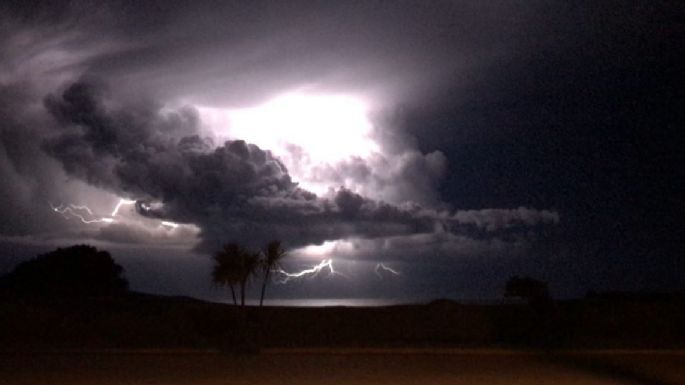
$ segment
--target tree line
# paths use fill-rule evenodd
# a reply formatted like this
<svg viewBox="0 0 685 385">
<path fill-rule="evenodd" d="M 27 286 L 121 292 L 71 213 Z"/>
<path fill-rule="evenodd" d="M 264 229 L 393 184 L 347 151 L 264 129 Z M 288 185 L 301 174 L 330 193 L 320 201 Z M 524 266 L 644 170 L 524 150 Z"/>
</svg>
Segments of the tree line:
<svg viewBox="0 0 685 385">
<path fill-rule="evenodd" d="M 60 248 L 20 263 L 9 273 L 0 277 L 0 290 L 17 294 L 45 297 L 81 297 L 122 295 L 128 293 L 128 282 L 124 277 L 124 268 L 116 263 L 108 252 L 89 245 L 75 245 L 70 247 Z M 280 241 L 274 239 L 259 250 L 248 249 L 236 243 L 229 243 L 213 254 L 214 265 L 211 274 L 211 280 L 214 285 L 230 288 L 233 304 L 245 306 L 246 291 L 252 279 L 261 279 L 261 288 L 259 306 L 263 305 L 267 287 L 274 270 L 280 268 L 280 262 L 288 254 Z"/>
</svg>

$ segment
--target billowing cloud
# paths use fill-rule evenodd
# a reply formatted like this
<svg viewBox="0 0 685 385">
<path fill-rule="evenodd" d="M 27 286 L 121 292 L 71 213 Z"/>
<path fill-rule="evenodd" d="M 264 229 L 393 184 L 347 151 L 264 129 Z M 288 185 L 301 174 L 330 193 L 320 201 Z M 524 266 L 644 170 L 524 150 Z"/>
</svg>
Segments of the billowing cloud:
<svg viewBox="0 0 685 385">
<path fill-rule="evenodd" d="M 488 278 L 493 288 L 511 274 L 558 272 L 545 278 L 578 287 L 589 276 L 617 287 L 642 288 L 647 273 L 664 288 L 678 287 L 680 277 L 672 267 L 679 251 L 673 182 L 680 176 L 678 138 L 680 102 L 678 83 L 682 2 L 653 2 L 628 5 L 611 2 L 478 1 L 269 1 L 232 2 L 92 0 L 0 1 L 0 240 L 21 243 L 107 242 L 108 250 L 131 245 L 133 259 L 149 258 L 153 247 L 173 244 L 195 267 L 206 261 L 179 249 L 239 238 L 257 243 L 268 235 L 329 252 L 316 258 L 368 259 L 358 265 L 398 259 L 406 270 L 420 271 L 433 282 L 436 273 L 410 262 L 464 256 L 500 256 L 495 262 L 472 262 L 479 267 L 462 274 L 480 278 L 507 261 L 513 263 Z M 307 100 L 288 123 L 260 109 L 284 95 L 313 96 L 350 102 L 346 112 Z M 256 135 L 231 121 L 212 120 L 210 111 L 221 117 L 250 110 L 275 124 Z M 89 224 L 50 210 L 70 204 L 89 207 L 97 221 Z M 545 246 L 557 230 L 568 248 L 561 264 Z M 138 210 L 132 205 L 115 218 L 111 212 L 121 197 L 139 199 Z M 464 268 L 471 259 L 452 260 L 435 268 Z M 604 268 L 623 258 L 625 271 Z M 526 255 L 521 266 L 505 255 Z M 186 224 L 179 227 L 160 224 L 163 220 Z M 445 272 L 442 282 L 457 281 Z"/>
<path fill-rule="evenodd" d="M 557 214 L 526 209 L 471 211 L 451 213 L 421 206 L 413 202 L 397 205 L 370 199 L 343 187 L 321 197 L 302 189 L 292 179 L 283 163 L 267 151 L 241 140 L 228 141 L 218 147 L 198 135 L 198 118 L 193 109 L 169 110 L 153 103 L 131 106 L 109 98 L 105 87 L 83 80 L 69 86 L 59 94 L 52 94 L 45 98 L 45 106 L 59 124 L 57 135 L 46 140 L 44 146 L 47 152 L 60 161 L 68 174 L 124 197 L 137 200 L 138 213 L 146 217 L 195 225 L 200 228 L 201 247 L 211 248 L 231 239 L 258 245 L 272 238 L 285 239 L 294 247 L 353 237 L 369 238 L 434 232 L 437 224 L 445 224 L 444 228 L 454 230 L 464 225 L 492 231 L 516 224 L 528 226 L 559 221 Z M 410 175 L 399 180 L 421 183 L 421 175 L 428 173 L 428 178 L 436 177 L 444 166 L 442 155 L 430 154 L 425 156 L 410 154 L 397 172 Z M 438 169 L 433 175 L 425 170 Z M 390 185 L 392 179 L 388 178 L 383 182 Z M 406 170 L 413 166 L 419 170 Z"/>
<path fill-rule="evenodd" d="M 439 44 L 438 30 L 415 21 L 414 13 L 394 9 L 352 8 L 342 5 L 311 10 L 324 18 L 306 18 L 296 25 L 281 22 L 283 14 L 293 12 L 290 6 L 263 14 L 261 6 L 245 11 L 262 15 L 253 27 L 237 26 L 234 12 L 212 11 L 189 4 L 173 9 L 154 9 L 159 24 L 138 23 L 146 17 L 125 7 L 74 2 L 66 6 L 27 12 L 21 7 L 10 7 L 2 18 L 0 93 L 2 125 L 1 169 L 4 181 L 2 209 L 9 221 L 2 222 L 2 233 L 8 236 L 34 235 L 43 239 L 80 239 L 127 244 L 199 243 L 199 249 L 208 250 L 225 241 L 236 240 L 258 244 L 269 238 L 282 238 L 294 247 L 356 238 L 361 250 L 383 244 L 393 250 L 477 250 L 467 242 L 483 245 L 511 241 L 511 234 L 558 221 L 558 213 L 524 208 L 454 211 L 437 191 L 449 167 L 448 156 L 437 150 L 422 151 L 413 137 L 384 112 L 405 95 L 416 95 L 417 85 L 458 69 L 468 72 L 474 59 L 485 60 L 501 54 L 498 44 L 485 44 L 478 34 L 461 34 L 462 44 L 449 45 L 452 51 L 470 50 L 461 62 L 428 60 L 423 55 L 441 56 L 434 50 L 406 50 Z M 308 149 L 291 142 L 284 153 L 235 135 L 230 126 L 223 137 L 208 126 L 202 108 L 238 109 L 261 103 L 281 91 L 303 88 L 324 94 L 331 90 L 363 95 L 369 102 L 369 151 L 348 154 L 328 162 L 315 161 Z M 51 205 L 74 203 L 88 205 L 98 215 L 107 216 L 120 197 L 137 200 L 137 214 L 92 226 L 71 219 L 65 231 L 65 218 L 50 211 Z M 480 16 L 469 18 L 474 28 L 486 29 L 501 10 L 494 7 L 457 7 L 446 13 L 417 6 L 429 18 L 447 23 L 451 11 Z M 399 41 L 393 36 L 407 28 L 423 32 Z M 386 29 L 365 20 L 376 15 L 387 18 Z M 189 225 L 178 229 L 159 227 L 162 220 Z M 222 18 L 222 23 L 197 23 L 197 16 Z M 308 183 L 331 188 L 314 194 L 305 188 Z M 252 31 L 249 41 L 225 37 Z M 340 34 L 338 28 L 360 32 L 356 34 Z M 172 30 L 185 31 L 180 39 Z M 343 20 L 356 20 L 353 26 Z"/>
<path fill-rule="evenodd" d="M 489 231 L 501 230 L 514 225 L 533 226 L 542 223 L 557 224 L 560 219 L 558 213 L 550 210 L 534 210 L 523 207 L 516 209 L 498 209 L 466 210 L 458 211 L 454 214 L 454 218 L 460 223 L 474 225 L 482 229 Z"/>
</svg>

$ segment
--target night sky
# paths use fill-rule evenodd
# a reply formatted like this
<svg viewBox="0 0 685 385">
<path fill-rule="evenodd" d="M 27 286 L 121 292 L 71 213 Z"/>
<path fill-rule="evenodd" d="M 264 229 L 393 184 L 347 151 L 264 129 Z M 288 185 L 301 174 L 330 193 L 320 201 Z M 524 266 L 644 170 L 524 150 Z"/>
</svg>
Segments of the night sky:
<svg viewBox="0 0 685 385">
<path fill-rule="evenodd" d="M 683 83 L 685 8 L 682 2 L 428 1 L 333 1 L 245 2 L 9 1 L 0 6 L 0 272 L 9 271 L 17 262 L 58 247 L 84 242 L 108 250 L 124 268 L 134 290 L 223 300 L 226 294 L 210 286 L 211 253 L 232 240 L 256 248 L 280 238 L 291 252 L 282 269 L 291 274 L 328 262 L 318 274 L 289 279 L 283 272 L 276 275 L 271 298 L 381 298 L 411 301 L 442 297 L 466 300 L 500 298 L 507 277 L 524 274 L 548 282 L 555 297 L 583 296 L 588 290 L 679 290 L 685 288 L 683 249 L 683 152 L 680 138 L 685 114 Z"/>
</svg>

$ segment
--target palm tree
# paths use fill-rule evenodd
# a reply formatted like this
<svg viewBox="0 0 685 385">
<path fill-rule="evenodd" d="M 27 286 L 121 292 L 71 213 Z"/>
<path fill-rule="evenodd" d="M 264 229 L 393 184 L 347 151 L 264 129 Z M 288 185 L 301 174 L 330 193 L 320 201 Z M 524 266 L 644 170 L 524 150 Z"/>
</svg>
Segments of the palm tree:
<svg viewBox="0 0 685 385">
<path fill-rule="evenodd" d="M 223 246 L 222 249 L 216 252 L 213 257 L 215 264 L 212 273 L 212 279 L 214 283 L 223 286 L 227 286 L 230 288 L 234 305 L 238 303 L 236 292 L 236 286 L 238 286 L 240 293 L 240 304 L 238 322 L 239 327 L 237 336 L 240 340 L 244 348 L 251 346 L 250 339 L 250 331 L 247 320 L 247 309 L 245 305 L 245 300 L 247 288 L 250 279 L 258 269 L 260 261 L 260 257 L 259 253 L 248 250 L 235 243 L 228 243 Z"/>
<path fill-rule="evenodd" d="M 281 242 L 277 240 L 270 241 L 263 251 L 264 258 L 261 264 L 264 271 L 264 276 L 261 289 L 260 303 L 258 304 L 262 307 L 266 289 L 270 276 L 271 271 L 279 265 L 280 260 L 286 256 L 286 250 L 282 246 Z"/>
<path fill-rule="evenodd" d="M 230 288 L 234 304 L 238 303 L 236 292 L 236 285 L 239 289 L 240 301 L 240 306 L 245 306 L 245 300 L 247 288 L 250 279 L 256 272 L 260 264 L 259 254 L 248 250 L 235 243 L 224 244 L 222 249 L 215 253 L 213 258 L 215 262 L 214 268 L 212 272 L 212 281 L 221 286 L 227 286 Z"/>
<path fill-rule="evenodd" d="M 245 299 L 246 291 L 250 278 L 254 275 L 257 270 L 259 266 L 259 253 L 253 252 L 244 249 L 240 249 L 243 251 L 239 254 L 240 276 L 241 302 L 241 306 L 245 307 Z"/>
<path fill-rule="evenodd" d="M 222 249 L 216 252 L 213 257 L 215 264 L 212 273 L 212 282 L 220 286 L 228 286 L 231 292 L 234 305 L 237 305 L 237 299 L 235 291 L 235 285 L 241 283 L 241 273 L 240 256 L 243 252 L 242 248 L 238 245 L 234 243 L 224 244 Z"/>
</svg>

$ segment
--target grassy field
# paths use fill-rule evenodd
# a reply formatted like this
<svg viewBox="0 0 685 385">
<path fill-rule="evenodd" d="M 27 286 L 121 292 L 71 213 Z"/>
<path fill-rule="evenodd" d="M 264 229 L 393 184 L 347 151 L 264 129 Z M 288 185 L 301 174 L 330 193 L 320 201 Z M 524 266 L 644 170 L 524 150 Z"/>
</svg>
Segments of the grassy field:
<svg viewBox="0 0 685 385">
<path fill-rule="evenodd" d="M 445 384 L 495 385 L 502 384 L 585 384 L 625 384 L 666 385 L 685 384 L 685 354 L 677 352 L 584 352 L 548 354 L 495 350 L 367 350 L 362 349 L 342 350 L 328 350 L 322 351 L 266 351 L 259 355 L 227 355 L 212 353 L 170 352 L 120 353 L 0 354 L 0 384 L 67 384 L 71 385 L 110 384 L 162 384 L 169 385 L 192 384 L 196 385 L 241 384 Z"/>
</svg>

